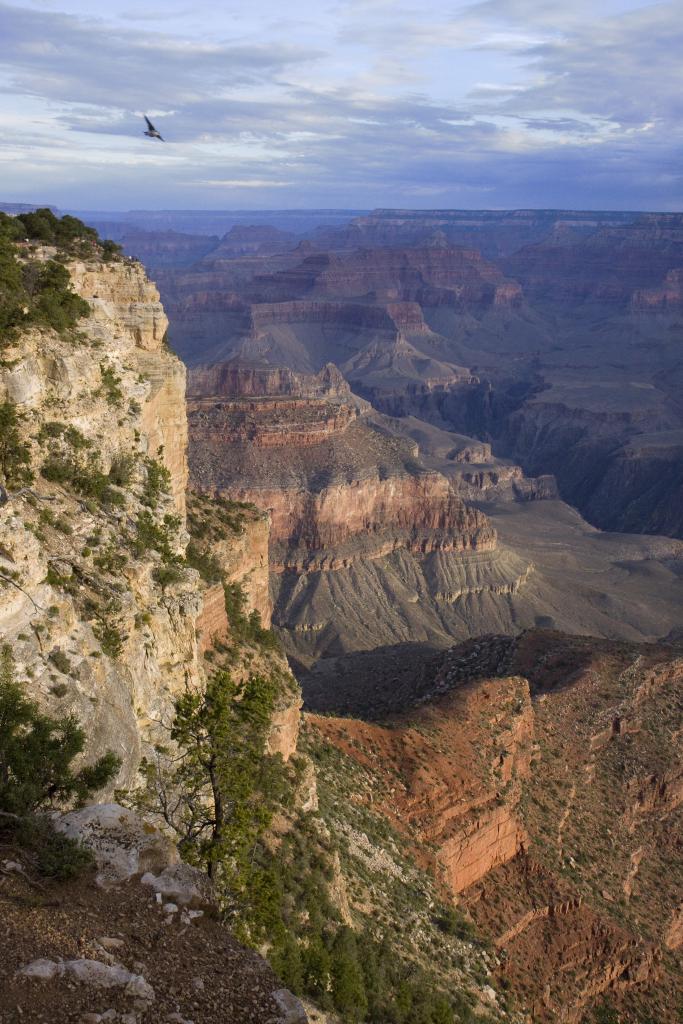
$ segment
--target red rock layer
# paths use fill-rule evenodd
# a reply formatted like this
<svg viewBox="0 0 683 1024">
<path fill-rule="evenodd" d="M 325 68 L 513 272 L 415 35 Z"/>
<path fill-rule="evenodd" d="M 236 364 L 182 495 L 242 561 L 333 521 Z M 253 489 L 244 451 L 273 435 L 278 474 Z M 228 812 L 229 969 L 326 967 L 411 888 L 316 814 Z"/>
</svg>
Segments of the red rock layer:
<svg viewBox="0 0 683 1024">
<path fill-rule="evenodd" d="M 398 718 L 385 727 L 344 719 L 308 716 L 308 720 L 322 736 L 367 767 L 378 768 L 388 785 L 381 804 L 394 824 L 421 847 L 437 876 L 454 895 L 463 891 L 495 867 L 512 859 L 526 844 L 526 833 L 516 809 L 520 794 L 519 781 L 527 775 L 534 727 L 527 682 L 518 678 L 496 680 L 478 681 L 410 714 L 410 725 Z"/>
<path fill-rule="evenodd" d="M 348 566 L 359 558 L 378 558 L 401 548 L 422 555 L 434 551 L 489 551 L 496 547 L 496 534 L 484 514 L 467 506 L 453 494 L 447 480 L 438 473 L 423 473 L 418 476 L 398 475 L 382 480 L 376 476 L 334 484 L 317 492 L 299 489 L 233 487 L 230 493 L 240 501 L 249 501 L 269 510 L 271 518 L 271 570 L 277 572 L 289 569 L 334 569 Z"/>
</svg>

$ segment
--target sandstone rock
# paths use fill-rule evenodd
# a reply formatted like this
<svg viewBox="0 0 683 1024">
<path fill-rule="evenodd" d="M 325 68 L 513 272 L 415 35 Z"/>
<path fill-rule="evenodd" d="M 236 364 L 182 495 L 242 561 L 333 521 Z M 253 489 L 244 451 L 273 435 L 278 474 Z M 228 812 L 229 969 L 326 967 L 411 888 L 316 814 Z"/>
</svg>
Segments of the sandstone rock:
<svg viewBox="0 0 683 1024">
<path fill-rule="evenodd" d="M 308 1024 L 308 1016 L 302 1002 L 287 989 L 278 989 L 272 993 L 272 997 L 278 1007 L 280 1014 L 278 1020 L 278 1024 Z"/>
<path fill-rule="evenodd" d="M 180 869 L 178 852 L 172 841 L 152 825 L 142 819 L 136 813 L 113 803 L 90 806 L 53 819 L 55 828 L 91 849 L 95 856 L 98 867 L 98 883 L 104 885 L 115 884 L 141 873 L 151 871 L 161 872 L 175 865 Z"/>
<path fill-rule="evenodd" d="M 170 901 L 167 906 L 179 905 L 198 904 L 204 905 L 212 903 L 212 889 L 211 884 L 206 874 L 198 869 L 182 862 L 172 863 L 157 875 L 150 871 L 142 875 L 141 884 L 148 886 L 161 898 Z"/>
</svg>

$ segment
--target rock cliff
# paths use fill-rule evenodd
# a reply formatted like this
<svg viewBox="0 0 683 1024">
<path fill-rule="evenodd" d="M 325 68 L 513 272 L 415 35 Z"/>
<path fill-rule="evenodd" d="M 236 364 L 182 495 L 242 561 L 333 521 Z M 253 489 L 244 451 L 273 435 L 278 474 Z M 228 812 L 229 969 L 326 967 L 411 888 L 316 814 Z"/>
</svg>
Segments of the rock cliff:
<svg viewBox="0 0 683 1024">
<path fill-rule="evenodd" d="M 384 724 L 310 714 L 307 725 L 374 779 L 364 796 L 390 823 L 503 954 L 497 973 L 509 992 L 517 993 L 538 1020 L 578 1022 L 606 999 L 624 1021 L 638 1020 L 645 1010 L 663 1021 L 676 1021 L 680 999 L 680 823 L 681 803 L 680 684 L 683 665 L 680 649 L 659 645 L 632 645 L 534 630 L 517 638 L 499 636 L 470 641 L 433 659 L 420 674 L 414 657 L 415 686 L 403 688 L 404 709 L 386 714 L 386 701 L 398 692 L 380 670 L 373 675 L 380 690 L 374 696 Z M 365 702 L 370 710 L 374 695 L 368 691 Z"/>
<path fill-rule="evenodd" d="M 15 403 L 37 478 L 31 490 L 14 494 L 0 511 L 0 552 L 3 569 L 0 615 L 2 634 L 12 646 L 19 673 L 31 680 L 31 693 L 55 713 L 74 712 L 83 723 L 93 752 L 111 748 L 124 759 L 119 784 L 131 784 L 143 746 L 157 734 L 156 722 L 167 714 L 174 694 L 198 675 L 195 623 L 202 603 L 193 573 L 167 590 L 154 579 L 160 555 L 152 548 L 133 554 L 122 538 L 146 507 L 150 476 L 166 480 L 158 495 L 160 515 L 178 515 L 175 545 L 182 546 L 187 475 L 184 399 L 185 373 L 181 362 L 163 347 L 167 323 L 156 291 L 138 264 L 90 262 L 69 265 L 74 287 L 89 303 L 92 311 L 75 336 L 65 337 L 46 329 L 26 332 L 8 349 L 0 377 L 0 397 Z M 81 454 L 89 472 L 103 474 L 115 489 L 102 501 L 75 493 L 56 470 L 77 460 Z M 55 467 L 54 483 L 41 474 L 48 463 Z"/>
<path fill-rule="evenodd" d="M 86 757 L 111 748 L 123 761 L 117 784 L 125 788 L 135 783 L 138 762 L 151 743 L 163 741 L 176 694 L 202 677 L 202 653 L 213 636 L 223 637 L 228 629 L 222 588 L 207 586 L 195 570 L 181 563 L 186 544 L 187 434 L 184 366 L 165 346 L 167 321 L 156 291 L 139 264 L 117 258 L 107 263 L 95 256 L 67 264 L 74 290 L 86 300 L 91 310 L 74 331 L 60 334 L 48 328 L 30 328 L 6 345 L 0 370 L 0 400 L 16 411 L 22 445 L 26 447 L 35 481 L 27 488 L 10 488 L 0 510 L 0 632 L 11 646 L 20 677 L 28 681 L 31 696 L 56 715 L 74 713 L 82 723 L 88 738 Z M 238 527 L 216 543 L 215 554 L 229 583 L 241 584 L 248 613 L 257 609 L 267 626 L 270 619 L 267 568 L 268 520 L 254 510 L 243 510 Z M 31 258 L 42 260 L 52 253 L 39 249 Z"/>
<path fill-rule="evenodd" d="M 269 558 L 275 609 L 273 622 L 283 631 L 290 653 L 304 659 L 341 641 L 345 649 L 409 637 L 412 630 L 443 643 L 470 594 L 477 601 L 497 600 L 522 588 L 531 570 L 530 565 L 497 548 L 495 534 L 483 513 L 466 505 L 443 473 L 421 466 L 416 457 L 419 448 L 411 438 L 397 436 L 381 422 L 368 416 L 368 405 L 354 396 L 333 366 L 312 376 L 231 362 L 191 371 L 190 413 L 190 459 L 195 487 L 267 510 L 271 523 Z"/>
</svg>

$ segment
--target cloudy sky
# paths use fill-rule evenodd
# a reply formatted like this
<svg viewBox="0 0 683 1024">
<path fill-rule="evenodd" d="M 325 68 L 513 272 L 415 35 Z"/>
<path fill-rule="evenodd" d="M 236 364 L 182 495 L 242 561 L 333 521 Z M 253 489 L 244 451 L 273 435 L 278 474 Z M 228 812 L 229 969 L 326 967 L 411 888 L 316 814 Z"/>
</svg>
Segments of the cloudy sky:
<svg viewBox="0 0 683 1024">
<path fill-rule="evenodd" d="M 683 0 L 655 3 L 636 0 L 339 0 L 114 0 L 0 0 L 0 201 L 46 201 L 78 209 L 193 208 L 550 207 L 676 210 L 683 207 Z M 142 113 L 147 112 L 168 140 L 163 144 L 143 137 Z"/>
</svg>

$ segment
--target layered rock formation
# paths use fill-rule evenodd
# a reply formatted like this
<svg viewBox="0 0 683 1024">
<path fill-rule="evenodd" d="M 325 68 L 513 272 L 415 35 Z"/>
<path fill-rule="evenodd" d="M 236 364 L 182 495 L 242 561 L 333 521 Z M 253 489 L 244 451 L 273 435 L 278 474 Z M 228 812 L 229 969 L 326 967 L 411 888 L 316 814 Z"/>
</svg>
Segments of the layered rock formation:
<svg viewBox="0 0 683 1024">
<path fill-rule="evenodd" d="M 633 214 L 614 211 L 513 210 L 499 211 L 379 209 L 353 219 L 346 228 L 322 229 L 316 235 L 317 243 L 350 248 L 369 247 L 373 248 L 436 245 L 464 246 L 479 251 L 488 259 L 504 257 L 526 246 L 541 242 L 550 236 L 568 242 L 592 235 L 603 226 L 616 226 L 632 222 Z"/>
<path fill-rule="evenodd" d="M 123 761 L 118 786 L 134 784 L 140 757 L 152 742 L 164 742 L 175 695 L 202 678 L 201 652 L 212 636 L 225 637 L 227 626 L 222 588 L 207 587 L 190 567 L 169 571 L 165 561 L 184 553 L 186 542 L 187 430 L 184 365 L 165 346 L 167 321 L 155 287 L 146 279 L 141 265 L 122 260 L 107 263 L 95 258 L 68 263 L 74 289 L 89 302 L 90 312 L 75 332 L 60 335 L 46 328 L 27 330 L 6 346 L 0 376 L 0 399 L 15 405 L 35 479 L 31 489 L 14 489 L 0 509 L 0 628 L 14 655 L 18 677 L 29 681 L 30 695 L 57 716 L 72 712 L 82 723 L 88 739 L 87 757 L 111 748 Z M 246 613 L 257 609 L 267 625 L 270 618 L 267 554 L 269 522 L 259 512 L 245 510 L 240 528 L 215 545 L 215 555 L 228 581 L 243 585 Z M 287 706 L 299 707 L 295 694 Z"/>
<path fill-rule="evenodd" d="M 351 731 L 338 720 L 310 715 L 308 720 L 319 733 L 350 756 L 394 779 L 384 809 L 389 819 L 407 833 L 429 860 L 436 875 L 454 894 L 459 894 L 499 865 L 515 857 L 526 844 L 527 836 L 516 809 L 521 794 L 520 781 L 528 774 L 533 734 L 533 718 L 526 680 L 510 679 L 477 683 L 420 708 L 405 722 L 395 719 L 386 727 L 356 722 Z"/>
<path fill-rule="evenodd" d="M 477 618 L 477 610 L 464 611 L 466 601 L 501 603 L 524 586 L 532 571 L 530 565 L 497 548 L 495 533 L 482 513 L 466 505 L 442 472 L 420 466 L 416 442 L 392 434 L 385 424 L 368 416 L 368 405 L 354 397 L 335 368 L 326 368 L 314 378 L 232 362 L 192 371 L 189 402 L 192 472 L 196 487 L 268 510 L 271 523 L 269 560 L 275 605 L 274 623 L 284 630 L 290 652 L 305 660 L 341 643 L 345 649 L 418 636 L 445 643 L 449 631 Z M 207 388 L 215 394 L 199 396 Z"/>
<path fill-rule="evenodd" d="M 643 214 L 631 217 L 630 222 L 602 226 L 588 237 L 570 244 L 557 244 L 557 239 L 552 236 L 535 246 L 524 247 L 509 257 L 505 264 L 509 273 L 524 286 L 526 292 L 537 297 L 546 297 L 552 294 L 553 300 L 584 300 L 617 302 L 625 305 L 637 299 L 643 289 L 659 286 L 671 269 L 680 269 L 683 262 L 683 221 L 680 214 Z"/>
<path fill-rule="evenodd" d="M 404 690 L 404 711 L 393 711 L 386 725 L 310 715 L 309 726 L 372 776 L 373 801 L 503 955 L 497 973 L 539 1020 L 576 1022 L 605 1000 L 626 1020 L 638 1020 L 646 1012 L 663 1021 L 676 1021 L 681 998 L 680 963 L 671 953 L 680 948 L 681 683 L 683 664 L 680 649 L 580 639 L 546 631 L 471 641 L 433 660 L 417 680 L 414 695 Z"/>
<path fill-rule="evenodd" d="M 77 340 L 37 329 L 18 339 L 0 373 L 0 391 L 24 415 L 37 479 L 33 492 L 19 493 L 1 509 L 0 550 L 4 572 L 0 610 L 3 635 L 12 647 L 19 674 L 31 678 L 31 693 L 55 713 L 74 712 L 83 723 L 93 752 L 110 748 L 124 760 L 119 783 L 127 786 L 134 778 L 143 743 L 152 739 L 174 696 L 198 672 L 195 623 L 202 601 L 193 575 L 167 592 L 153 578 L 159 555 L 151 550 L 136 558 L 126 553 L 121 535 L 142 509 L 146 457 L 155 459 L 168 470 L 169 495 L 159 497 L 163 511 L 179 515 L 181 544 L 187 476 L 183 406 L 185 378 L 183 365 L 162 345 L 167 323 L 157 293 L 138 264 L 71 264 L 73 286 L 89 300 L 92 311 Z M 67 428 L 76 430 L 75 439 L 107 472 L 117 460 L 130 467 L 130 486 L 118 489 L 120 505 L 104 509 L 40 478 L 40 469 L 54 444 L 47 439 Z"/>
<path fill-rule="evenodd" d="M 675 568 L 663 568 L 656 594 L 645 573 L 632 580 L 621 572 L 613 597 L 618 616 L 607 613 L 600 574 L 617 572 L 613 556 L 580 522 L 568 524 L 555 507 L 539 511 L 533 535 L 542 542 L 532 553 L 525 537 L 513 535 L 501 546 L 483 513 L 465 505 L 466 501 L 506 503 L 557 499 L 553 477 L 526 478 L 519 467 L 493 457 L 489 447 L 410 417 L 389 419 L 372 413 L 367 404 L 352 395 L 338 370 L 328 366 L 315 376 L 235 359 L 190 371 L 191 460 L 193 477 L 200 490 L 219 492 L 269 511 L 272 525 L 269 555 L 276 625 L 282 632 L 291 655 L 308 667 L 320 657 L 392 643 L 424 641 L 444 647 L 453 636 L 533 626 L 541 615 L 566 628 L 627 636 L 651 636 L 670 628 L 675 620 Z M 564 594 L 568 562 L 554 566 L 553 544 L 543 546 L 542 537 L 558 530 L 561 546 L 569 536 L 578 565 L 592 565 L 593 576 L 578 572 L 571 598 Z M 676 556 L 679 549 L 626 543 L 627 557 L 635 564 Z M 650 594 L 653 616 L 643 616 L 643 592 Z M 519 514 L 504 517 L 506 528 L 530 517 Z"/>
</svg>

